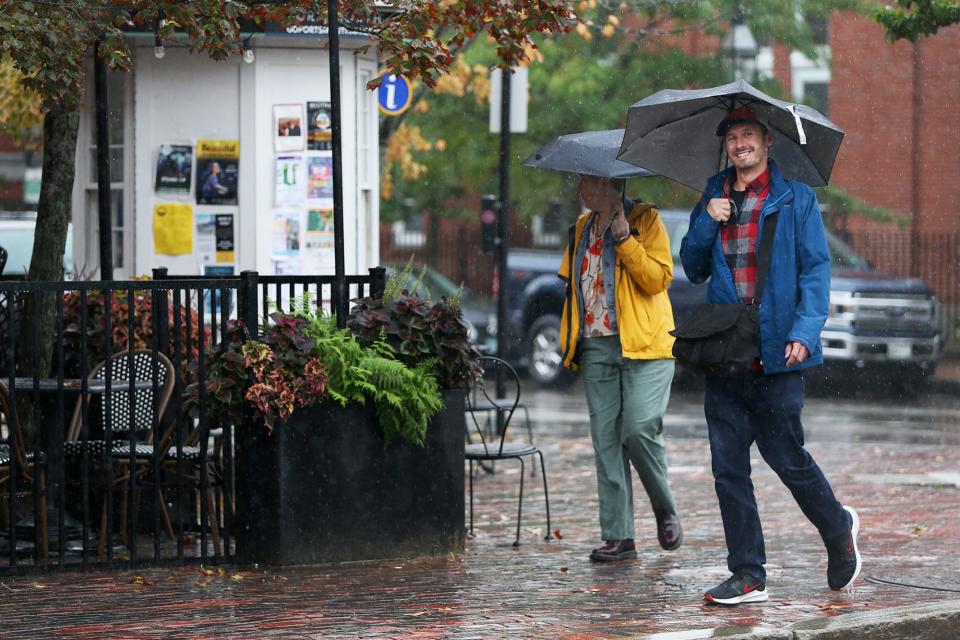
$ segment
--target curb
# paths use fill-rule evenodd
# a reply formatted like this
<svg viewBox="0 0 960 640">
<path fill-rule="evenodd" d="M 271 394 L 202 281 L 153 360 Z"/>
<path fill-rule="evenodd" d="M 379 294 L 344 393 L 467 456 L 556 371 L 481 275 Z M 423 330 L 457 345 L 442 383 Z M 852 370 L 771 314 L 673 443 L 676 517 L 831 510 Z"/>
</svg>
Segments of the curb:
<svg viewBox="0 0 960 640">
<path fill-rule="evenodd" d="M 849 640 L 853 638 L 868 638 L 872 640 L 956 640 L 960 634 L 960 600 L 949 600 L 931 604 L 910 606 L 867 612 L 847 614 L 835 617 L 812 619 L 795 623 L 782 629 L 755 630 L 748 633 L 728 634 L 719 628 L 708 635 L 691 634 L 688 638 L 724 638 L 728 640 Z"/>
</svg>

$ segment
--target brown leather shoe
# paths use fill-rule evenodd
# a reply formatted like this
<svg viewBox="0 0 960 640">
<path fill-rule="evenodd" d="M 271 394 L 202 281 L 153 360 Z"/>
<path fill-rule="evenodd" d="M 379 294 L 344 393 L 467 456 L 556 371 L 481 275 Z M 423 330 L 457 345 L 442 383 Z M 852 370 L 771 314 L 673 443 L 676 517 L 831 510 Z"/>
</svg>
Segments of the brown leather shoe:
<svg viewBox="0 0 960 640">
<path fill-rule="evenodd" d="M 598 562 L 607 562 L 628 559 L 632 559 L 637 557 L 634 540 L 629 539 L 617 540 L 605 541 L 604 545 L 593 550 L 590 555 L 590 560 Z"/>
<path fill-rule="evenodd" d="M 675 514 L 664 512 L 657 512 L 656 514 L 658 540 L 662 548 L 669 551 L 675 550 L 681 546 L 683 538 L 681 525 L 679 517 Z"/>
</svg>

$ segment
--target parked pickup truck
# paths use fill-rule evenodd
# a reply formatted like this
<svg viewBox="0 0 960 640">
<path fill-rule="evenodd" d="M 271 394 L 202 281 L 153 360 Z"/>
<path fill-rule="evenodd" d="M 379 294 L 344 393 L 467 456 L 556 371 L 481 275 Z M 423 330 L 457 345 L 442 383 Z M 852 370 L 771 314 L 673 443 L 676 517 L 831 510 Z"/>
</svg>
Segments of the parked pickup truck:
<svg viewBox="0 0 960 640">
<path fill-rule="evenodd" d="M 836 237 L 828 233 L 832 264 L 830 313 L 821 338 L 827 364 L 895 373 L 904 381 L 917 381 L 932 374 L 943 350 L 940 304 L 933 292 L 920 279 L 906 279 L 878 272 Z M 564 284 L 555 274 L 563 256 L 560 251 L 514 249 L 508 255 L 508 271 L 505 286 L 509 322 L 500 337 L 505 339 L 507 358 L 526 370 L 532 379 L 543 385 L 561 384 L 572 379 L 570 373 L 562 368 L 559 333 Z M 687 230 L 690 213 L 683 211 L 664 211 L 661 215 L 670 237 L 675 267 L 670 293 L 675 318 L 679 320 L 705 299 L 706 284 L 694 285 L 688 281 L 679 260 L 680 243 Z"/>
</svg>

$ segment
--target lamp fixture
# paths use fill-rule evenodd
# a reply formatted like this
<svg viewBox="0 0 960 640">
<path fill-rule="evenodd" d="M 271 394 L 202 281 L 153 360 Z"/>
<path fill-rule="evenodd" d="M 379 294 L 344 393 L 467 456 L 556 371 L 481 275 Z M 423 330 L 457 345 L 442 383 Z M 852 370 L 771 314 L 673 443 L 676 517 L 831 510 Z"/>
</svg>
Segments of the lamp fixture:
<svg viewBox="0 0 960 640">
<path fill-rule="evenodd" d="M 159 9 L 155 29 L 155 39 L 154 54 L 155 58 L 159 60 L 164 58 L 165 54 L 165 49 L 160 35 L 161 31 L 165 25 L 165 21 L 163 9 Z"/>
</svg>

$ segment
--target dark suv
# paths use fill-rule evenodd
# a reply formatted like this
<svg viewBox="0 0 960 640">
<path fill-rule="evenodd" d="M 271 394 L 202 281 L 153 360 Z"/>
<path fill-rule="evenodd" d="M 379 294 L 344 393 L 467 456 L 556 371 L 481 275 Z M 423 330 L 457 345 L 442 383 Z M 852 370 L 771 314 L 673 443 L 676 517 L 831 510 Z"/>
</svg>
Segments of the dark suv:
<svg viewBox="0 0 960 640">
<path fill-rule="evenodd" d="M 831 364 L 844 364 L 856 369 L 886 370 L 908 379 L 919 379 L 932 373 L 943 351 L 940 304 L 933 292 L 920 279 L 907 279 L 877 272 L 837 237 L 827 233 L 832 262 L 830 314 L 821 336 L 825 360 Z M 508 254 L 508 274 L 505 291 L 508 308 L 508 321 L 505 334 L 508 359 L 525 368 L 532 379 L 544 385 L 569 382 L 572 375 L 562 367 L 559 334 L 564 284 L 556 275 L 563 254 L 559 251 L 513 250 Z M 679 259 L 680 244 L 689 224 L 689 211 L 663 211 L 661 216 L 670 237 L 675 266 L 674 277 L 669 293 L 676 321 L 681 319 L 705 298 L 706 284 L 693 285 L 686 277 Z"/>
</svg>

